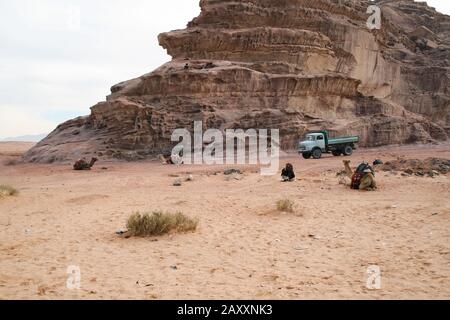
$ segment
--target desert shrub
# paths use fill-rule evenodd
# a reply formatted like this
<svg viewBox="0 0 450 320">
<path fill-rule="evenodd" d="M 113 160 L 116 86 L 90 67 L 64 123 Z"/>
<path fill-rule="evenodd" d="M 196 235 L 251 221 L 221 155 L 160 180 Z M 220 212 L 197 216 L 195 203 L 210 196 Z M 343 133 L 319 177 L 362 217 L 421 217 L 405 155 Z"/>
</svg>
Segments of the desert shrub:
<svg viewBox="0 0 450 320">
<path fill-rule="evenodd" d="M 0 197 L 5 196 L 14 196 L 18 194 L 18 190 L 8 185 L 0 185 Z"/>
<path fill-rule="evenodd" d="M 157 236 L 172 232 L 186 232 L 195 231 L 199 220 L 190 218 L 179 212 L 177 213 L 166 213 L 158 211 L 151 214 L 147 213 L 145 214 L 135 213 L 128 219 L 127 226 L 128 231 L 131 236 L 137 236 L 141 237 L 150 236 Z"/>
<path fill-rule="evenodd" d="M 283 212 L 288 212 L 290 213 L 294 212 L 294 206 L 295 206 L 294 202 L 288 199 L 283 199 L 278 201 L 277 202 L 277 210 Z"/>
</svg>

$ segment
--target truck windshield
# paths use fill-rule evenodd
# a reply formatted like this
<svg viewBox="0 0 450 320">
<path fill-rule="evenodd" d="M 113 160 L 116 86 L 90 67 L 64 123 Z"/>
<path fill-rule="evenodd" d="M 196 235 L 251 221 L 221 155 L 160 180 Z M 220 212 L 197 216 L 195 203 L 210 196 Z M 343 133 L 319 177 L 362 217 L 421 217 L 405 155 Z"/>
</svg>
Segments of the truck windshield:
<svg viewBox="0 0 450 320">
<path fill-rule="evenodd" d="M 306 137 L 306 141 L 315 141 L 315 136 L 311 135 L 307 135 Z"/>
</svg>

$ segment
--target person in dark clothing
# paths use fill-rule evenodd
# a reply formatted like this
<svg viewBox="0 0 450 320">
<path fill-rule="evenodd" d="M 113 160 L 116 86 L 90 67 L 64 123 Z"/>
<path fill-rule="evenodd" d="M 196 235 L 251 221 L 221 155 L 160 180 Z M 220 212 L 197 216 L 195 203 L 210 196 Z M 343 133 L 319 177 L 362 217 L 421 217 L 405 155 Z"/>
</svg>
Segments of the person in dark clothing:
<svg viewBox="0 0 450 320">
<path fill-rule="evenodd" d="M 296 176 L 295 177 L 294 169 L 292 164 L 288 163 L 284 169 L 282 171 L 282 178 L 283 182 L 289 182 L 294 180 Z"/>
</svg>

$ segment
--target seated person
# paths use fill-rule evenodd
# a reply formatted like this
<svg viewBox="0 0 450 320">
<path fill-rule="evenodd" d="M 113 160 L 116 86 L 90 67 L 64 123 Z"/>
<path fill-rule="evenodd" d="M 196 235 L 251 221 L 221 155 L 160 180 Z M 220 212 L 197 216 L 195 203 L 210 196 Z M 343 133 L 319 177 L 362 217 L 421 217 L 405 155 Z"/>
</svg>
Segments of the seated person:
<svg viewBox="0 0 450 320">
<path fill-rule="evenodd" d="M 288 163 L 284 169 L 282 171 L 282 178 L 283 182 L 292 181 L 294 180 L 296 176 L 295 177 L 294 169 L 292 164 Z"/>
</svg>

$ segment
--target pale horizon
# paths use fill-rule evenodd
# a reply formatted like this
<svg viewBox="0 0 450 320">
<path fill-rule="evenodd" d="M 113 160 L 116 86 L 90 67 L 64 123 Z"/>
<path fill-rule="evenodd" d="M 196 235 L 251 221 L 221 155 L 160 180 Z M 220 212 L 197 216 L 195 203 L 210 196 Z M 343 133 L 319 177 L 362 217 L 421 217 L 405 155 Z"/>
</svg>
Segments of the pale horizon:
<svg viewBox="0 0 450 320">
<path fill-rule="evenodd" d="M 58 124 L 76 117 L 88 115 L 92 106 L 101 101 L 109 94 L 111 86 L 123 81 L 137 77 L 154 70 L 171 59 L 159 45 L 157 37 L 160 33 L 183 28 L 200 13 L 199 0 L 167 0 L 161 3 L 151 2 L 144 0 L 133 0 L 134 7 L 128 2 L 117 0 L 112 1 L 100 0 L 94 1 L 80 0 L 76 5 L 54 0 L 18 0 L 0 3 L 0 40 L 2 44 L 0 55 L 1 74 L 0 79 L 1 94 L 0 107 L 0 139 L 21 136 L 47 134 L 54 130 Z M 428 1 L 428 4 L 443 13 L 450 15 L 450 2 L 444 3 L 440 0 Z"/>
</svg>

